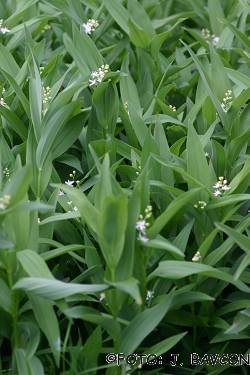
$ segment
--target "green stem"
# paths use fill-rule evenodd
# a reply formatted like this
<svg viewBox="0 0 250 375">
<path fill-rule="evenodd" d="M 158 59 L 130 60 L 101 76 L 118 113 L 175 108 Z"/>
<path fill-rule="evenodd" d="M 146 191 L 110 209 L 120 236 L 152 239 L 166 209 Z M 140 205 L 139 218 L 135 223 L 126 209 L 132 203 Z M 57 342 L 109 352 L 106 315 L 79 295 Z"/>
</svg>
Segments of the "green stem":
<svg viewBox="0 0 250 375">
<path fill-rule="evenodd" d="M 37 197 L 39 200 L 41 193 L 41 183 L 42 173 L 42 169 L 39 169 L 38 176 L 38 182 L 37 193 Z"/>
<path fill-rule="evenodd" d="M 9 258 L 9 253 L 7 249 L 5 253 L 6 259 L 7 271 L 8 281 L 11 292 L 11 297 L 12 305 L 11 303 L 12 309 L 13 331 L 14 341 L 14 348 L 18 348 L 18 330 L 17 326 L 18 320 L 18 315 L 17 313 L 18 309 L 18 305 L 17 296 L 16 292 L 12 290 L 13 284 L 12 271 L 12 267 L 11 262 Z"/>
<path fill-rule="evenodd" d="M 196 336 L 197 332 L 196 327 L 196 319 L 194 309 L 194 303 L 191 304 L 192 317 L 193 333 L 193 350 L 197 349 L 196 348 Z"/>
</svg>

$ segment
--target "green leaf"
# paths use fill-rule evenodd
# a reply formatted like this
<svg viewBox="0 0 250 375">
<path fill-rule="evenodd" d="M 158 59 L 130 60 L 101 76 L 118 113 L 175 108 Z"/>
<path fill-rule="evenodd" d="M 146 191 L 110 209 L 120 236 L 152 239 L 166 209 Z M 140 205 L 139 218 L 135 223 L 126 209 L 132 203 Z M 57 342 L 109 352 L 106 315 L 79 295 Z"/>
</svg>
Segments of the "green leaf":
<svg viewBox="0 0 250 375">
<path fill-rule="evenodd" d="M 163 228 L 180 209 L 186 204 L 196 195 L 200 192 L 200 191 L 199 187 L 198 189 L 193 189 L 189 191 L 184 193 L 171 202 L 167 209 L 159 216 L 156 219 L 153 225 L 147 231 L 147 236 L 150 238 L 154 238 Z"/>
<path fill-rule="evenodd" d="M 57 280 L 48 279 L 33 277 L 27 278 L 22 278 L 13 286 L 13 290 L 21 289 L 25 291 L 44 298 L 51 300 L 57 300 L 80 293 L 84 294 L 91 293 L 100 292 L 110 287 L 104 284 L 94 284 L 96 285 L 88 284 L 74 284 L 72 283 L 68 284 L 64 282 Z"/>
<path fill-rule="evenodd" d="M 135 46 L 143 49 L 147 49 L 149 47 L 150 43 L 150 39 L 147 34 L 145 30 L 144 30 L 138 26 L 129 18 L 127 22 L 127 24 L 129 28 L 129 37 L 131 41 Z"/>
<path fill-rule="evenodd" d="M 60 359 L 61 343 L 59 326 L 56 315 L 52 306 L 52 302 L 33 294 L 29 293 L 28 292 L 28 296 L 31 303 L 34 314 L 40 328 L 45 335 L 49 343 L 50 347 L 55 359 L 57 366 L 59 366 Z M 29 278 L 30 282 L 38 279 Z M 52 282 L 52 280 L 47 280 L 48 282 Z"/>
<path fill-rule="evenodd" d="M 20 262 L 22 266 L 29 276 L 34 277 L 45 278 L 49 279 L 54 280 L 54 278 L 48 267 L 45 262 L 38 254 L 31 250 L 24 250 L 22 251 L 17 253 L 17 257 Z"/>
<path fill-rule="evenodd" d="M 250 325 L 250 309 L 248 308 L 244 310 L 239 312 L 234 319 L 233 323 L 230 328 L 229 328 L 223 333 L 226 334 L 234 334 L 240 332 L 246 328 Z"/>
<path fill-rule="evenodd" d="M 124 193 L 122 195 L 115 197 L 110 196 L 105 198 L 103 204 L 100 219 L 100 230 L 98 238 L 99 238 L 101 249 L 104 257 L 107 263 L 111 270 L 114 270 L 119 261 L 122 253 L 125 237 L 125 232 L 127 224 L 127 197 Z"/>
<path fill-rule="evenodd" d="M 114 0 L 103 0 L 104 3 L 108 11 L 112 17 L 123 30 L 128 34 L 129 34 L 129 29 L 127 23 L 130 16 L 130 14 L 118 1 Z"/>
<path fill-rule="evenodd" d="M 132 276 L 132 278 L 119 282 L 115 282 L 107 281 L 108 284 L 113 286 L 119 290 L 123 291 L 128 294 L 132 296 L 135 300 L 137 304 L 141 305 L 142 303 L 142 299 L 140 293 L 140 291 L 138 285 L 139 281 L 134 278 Z"/>
<path fill-rule="evenodd" d="M 12 306 L 11 293 L 9 288 L 5 282 L 1 279 L 0 280 L 0 305 L 7 313 L 12 314 Z"/>
<path fill-rule="evenodd" d="M 100 212 L 93 206 L 85 195 L 84 193 L 83 193 L 79 190 L 75 188 L 71 187 L 61 184 L 53 184 L 51 185 L 62 190 L 66 193 L 69 198 L 78 209 L 88 226 L 98 234 L 99 232 L 99 228 Z"/>
<path fill-rule="evenodd" d="M 113 135 L 115 131 L 119 110 L 119 104 L 118 95 L 117 91 L 116 86 L 108 82 L 103 82 L 97 86 L 94 91 L 92 99 L 94 108 L 96 112 L 97 118 L 101 126 L 105 129 L 106 133 Z M 109 109 L 112 108 L 112 110 Z"/>
<path fill-rule="evenodd" d="M 119 338 L 118 346 L 119 348 L 119 352 L 124 353 L 125 356 L 129 354 L 134 352 L 141 343 L 155 328 L 160 322 L 163 318 L 171 306 L 173 296 L 169 295 L 167 301 L 162 302 L 151 308 L 137 315 L 131 322 L 122 332 Z"/>
<path fill-rule="evenodd" d="M 8 49 L 2 44 L 0 44 L 0 51 L 1 69 L 2 69 L 7 73 L 14 78 L 15 77 L 17 76 L 20 70 L 20 69 L 15 60 L 12 53 L 10 53 Z"/>
<path fill-rule="evenodd" d="M 180 18 L 170 29 L 160 34 L 155 35 L 151 40 L 150 45 L 150 51 L 151 55 L 155 60 L 161 47 L 164 42 L 172 32 L 179 24 L 185 20 L 187 19 L 185 18 Z"/>
<path fill-rule="evenodd" d="M 248 293 L 250 290 L 250 288 L 241 281 L 235 281 L 232 275 L 226 273 L 212 267 L 203 264 L 181 261 L 162 261 L 159 265 L 155 271 L 154 271 L 148 276 L 147 281 L 149 281 L 156 277 L 161 277 L 171 279 L 178 279 L 195 274 L 199 274 L 219 279 L 225 281 L 234 285 L 240 290 Z"/>
<path fill-rule="evenodd" d="M 204 150 L 202 146 L 199 138 L 192 124 L 189 124 L 188 128 L 187 143 L 187 171 L 190 175 L 202 184 L 208 189 L 211 189 L 210 173 L 209 169 Z M 203 192 L 199 195 L 201 199 L 207 201 L 207 193 Z M 188 181 L 189 190 L 195 187 L 194 183 L 192 181 Z"/>
<path fill-rule="evenodd" d="M 50 119 L 38 143 L 36 155 L 36 163 L 39 170 L 42 169 L 46 159 L 51 151 L 56 138 L 72 113 L 72 112 L 80 109 L 83 101 L 75 101 L 63 107 L 56 113 Z"/>
<path fill-rule="evenodd" d="M 120 324 L 109 316 L 105 316 L 101 315 L 98 311 L 92 308 L 88 307 L 80 306 L 78 306 L 64 311 L 65 315 L 75 319 L 80 318 L 82 319 L 93 323 L 104 328 L 110 335 L 113 339 L 117 340 L 120 334 L 121 328 L 120 329 Z"/>
<path fill-rule="evenodd" d="M 14 113 L 7 108 L 7 107 L 0 105 L 0 111 L 3 116 L 8 122 L 13 129 L 18 133 L 23 140 L 26 140 L 28 135 L 28 132 L 26 127 L 23 122 L 19 119 L 19 117 L 14 114 L 16 113 Z"/>
</svg>

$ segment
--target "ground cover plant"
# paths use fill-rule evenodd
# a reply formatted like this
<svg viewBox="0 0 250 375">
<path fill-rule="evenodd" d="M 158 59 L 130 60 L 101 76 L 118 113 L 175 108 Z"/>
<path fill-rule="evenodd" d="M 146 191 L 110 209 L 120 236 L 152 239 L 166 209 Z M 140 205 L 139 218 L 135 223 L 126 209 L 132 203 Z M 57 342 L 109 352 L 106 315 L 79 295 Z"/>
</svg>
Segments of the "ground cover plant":
<svg viewBox="0 0 250 375">
<path fill-rule="evenodd" d="M 250 271 L 249 192 L 250 176 L 249 140 L 250 132 L 250 48 L 249 31 L 250 3 L 246 0 L 20 0 L 0 0 L 0 122 L 0 373 L 13 375 L 178 374 L 247 374 L 250 361 Z"/>
</svg>

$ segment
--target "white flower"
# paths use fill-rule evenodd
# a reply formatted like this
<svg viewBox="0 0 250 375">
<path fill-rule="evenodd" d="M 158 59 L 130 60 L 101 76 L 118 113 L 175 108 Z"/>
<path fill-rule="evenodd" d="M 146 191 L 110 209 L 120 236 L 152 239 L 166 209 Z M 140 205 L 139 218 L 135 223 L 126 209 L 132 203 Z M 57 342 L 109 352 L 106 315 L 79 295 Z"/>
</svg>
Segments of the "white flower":
<svg viewBox="0 0 250 375">
<path fill-rule="evenodd" d="M 146 234 L 146 221 L 144 220 L 139 220 L 136 224 L 136 229 L 138 230 L 144 234 Z"/>
<path fill-rule="evenodd" d="M 217 189 L 214 193 L 215 196 L 222 195 L 222 193 L 218 190 Z"/>
<path fill-rule="evenodd" d="M 4 27 L 0 29 L 0 32 L 3 34 L 9 33 L 10 31 L 8 28 Z"/>
<path fill-rule="evenodd" d="M 66 194 L 64 192 L 60 190 L 59 192 L 59 196 L 62 196 Z"/>
<path fill-rule="evenodd" d="M 229 189 L 231 188 L 226 185 L 225 185 L 220 189 L 225 190 L 231 190 Z"/>
<path fill-rule="evenodd" d="M 3 98 L 1 98 L 0 101 L 0 105 L 5 106 L 6 104 Z"/>
<path fill-rule="evenodd" d="M 93 80 L 89 80 L 90 84 L 89 86 L 91 86 L 96 85 L 97 81 L 95 79 Z"/>
<path fill-rule="evenodd" d="M 88 24 L 83 24 L 82 26 L 84 27 L 85 31 L 87 34 L 91 34 L 92 28 L 91 24 L 88 22 L 86 23 Z"/>
<path fill-rule="evenodd" d="M 78 211 L 78 209 L 75 205 L 73 209 L 74 211 Z"/>
<path fill-rule="evenodd" d="M 99 25 L 98 21 L 91 19 L 89 19 L 87 23 L 82 25 L 84 28 L 86 33 L 90 35 L 92 31 L 94 31 Z"/>
<path fill-rule="evenodd" d="M 219 37 L 214 37 L 212 40 L 212 45 L 215 46 L 217 45 L 219 41 Z"/>
<path fill-rule="evenodd" d="M 193 262 L 198 261 L 200 261 L 198 260 L 202 257 L 201 256 L 199 251 L 198 250 L 192 259 L 192 261 L 195 261 Z"/>
<path fill-rule="evenodd" d="M 219 181 L 212 187 L 216 189 L 217 189 L 221 187 L 222 185 Z"/>
<path fill-rule="evenodd" d="M 150 300 L 148 299 L 154 298 L 154 291 L 152 291 L 148 290 L 147 293 L 146 300 Z"/>
<path fill-rule="evenodd" d="M 221 107 L 224 113 L 227 113 L 227 111 L 225 107 L 225 104 L 223 103 L 222 102 Z"/>
<path fill-rule="evenodd" d="M 211 157 L 210 156 L 208 152 L 205 152 L 205 156 L 207 157 Z"/>
<path fill-rule="evenodd" d="M 145 243 L 149 241 L 149 238 L 148 238 L 141 233 L 140 232 L 137 238 L 138 240 L 144 242 Z"/>
<path fill-rule="evenodd" d="M 69 186 L 73 187 L 74 181 L 67 180 L 69 181 L 65 181 L 65 184 Z"/>
<path fill-rule="evenodd" d="M 106 298 L 105 293 L 100 293 L 100 301 L 101 301 Z"/>
</svg>

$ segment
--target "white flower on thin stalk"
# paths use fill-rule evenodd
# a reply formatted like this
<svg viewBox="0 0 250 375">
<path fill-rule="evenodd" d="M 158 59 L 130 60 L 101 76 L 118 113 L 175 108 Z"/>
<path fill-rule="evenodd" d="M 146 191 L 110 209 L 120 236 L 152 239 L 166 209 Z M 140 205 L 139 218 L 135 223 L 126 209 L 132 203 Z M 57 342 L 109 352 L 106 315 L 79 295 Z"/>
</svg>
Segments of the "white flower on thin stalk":
<svg viewBox="0 0 250 375">
<path fill-rule="evenodd" d="M 106 297 L 105 293 L 100 293 L 100 299 L 99 300 L 101 301 L 105 299 Z"/>
<path fill-rule="evenodd" d="M 217 37 L 215 36 L 212 40 L 212 44 L 213 46 L 217 46 L 217 45 L 219 41 L 219 37 Z"/>
<path fill-rule="evenodd" d="M 222 195 L 221 191 L 220 190 L 216 190 L 214 193 L 215 196 Z"/>
<path fill-rule="evenodd" d="M 152 291 L 148 290 L 147 293 L 146 300 L 150 300 L 150 299 L 154 298 L 154 291 Z"/>
<path fill-rule="evenodd" d="M 69 186 L 73 187 L 74 181 L 67 180 L 69 181 L 65 181 L 65 184 Z"/>
<path fill-rule="evenodd" d="M 8 28 L 4 27 L 5 28 L 1 28 L 0 31 L 3 35 L 4 34 L 11 32 L 10 31 Z"/>
<path fill-rule="evenodd" d="M 10 32 L 10 30 L 8 28 L 4 27 L 2 27 L 3 23 L 3 19 L 0 19 L 0 33 L 5 34 Z"/>
<path fill-rule="evenodd" d="M 136 229 L 140 231 L 142 234 L 146 234 L 146 221 L 144 220 L 140 220 L 138 221 L 137 221 L 136 225 Z"/>
<path fill-rule="evenodd" d="M 5 106 L 6 104 L 3 97 L 2 99 L 1 97 L 0 101 L 0 105 Z"/>
<path fill-rule="evenodd" d="M 145 243 L 149 241 L 149 238 L 148 238 L 144 235 L 141 233 L 140 232 L 137 238 L 138 240 Z"/>
</svg>

